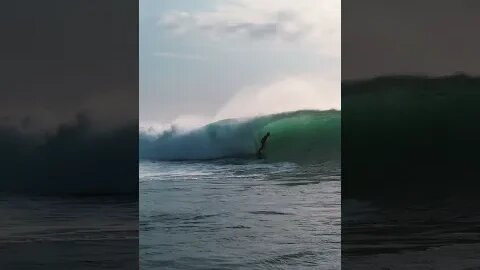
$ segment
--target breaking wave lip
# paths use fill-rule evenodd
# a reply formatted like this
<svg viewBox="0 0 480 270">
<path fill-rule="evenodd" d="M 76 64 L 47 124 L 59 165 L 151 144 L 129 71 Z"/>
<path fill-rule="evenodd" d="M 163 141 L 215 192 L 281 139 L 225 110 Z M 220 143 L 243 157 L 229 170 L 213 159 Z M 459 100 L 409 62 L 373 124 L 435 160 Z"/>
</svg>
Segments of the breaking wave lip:
<svg viewBox="0 0 480 270">
<path fill-rule="evenodd" d="M 255 159 L 255 154 L 260 144 L 260 139 L 266 132 L 270 132 L 272 136 L 268 139 L 264 153 L 266 160 L 288 161 L 305 160 L 311 161 L 340 159 L 340 135 L 341 117 L 340 111 L 334 110 L 321 111 L 311 110 L 302 110 L 261 116 L 251 118 L 227 119 L 211 123 L 196 129 L 188 131 L 182 131 L 173 127 L 158 134 L 154 134 L 140 130 L 139 141 L 139 153 L 140 159 L 171 161 L 202 160 L 211 160 L 227 158 Z"/>
</svg>

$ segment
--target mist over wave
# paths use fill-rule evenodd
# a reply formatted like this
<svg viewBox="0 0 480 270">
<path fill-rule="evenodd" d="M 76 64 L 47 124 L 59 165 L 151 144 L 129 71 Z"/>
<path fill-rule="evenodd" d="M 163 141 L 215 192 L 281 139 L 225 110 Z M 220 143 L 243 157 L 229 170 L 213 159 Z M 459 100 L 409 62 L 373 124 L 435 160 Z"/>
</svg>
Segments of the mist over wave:
<svg viewBox="0 0 480 270">
<path fill-rule="evenodd" d="M 327 80 L 312 76 L 303 75 L 305 76 L 291 77 L 262 86 L 246 88 L 240 91 L 221 107 L 216 114 L 213 120 L 217 121 L 222 119 L 252 117 L 302 110 L 317 110 L 321 111 L 334 109 L 339 111 L 341 107 L 340 84 L 339 80 Z"/>
</svg>

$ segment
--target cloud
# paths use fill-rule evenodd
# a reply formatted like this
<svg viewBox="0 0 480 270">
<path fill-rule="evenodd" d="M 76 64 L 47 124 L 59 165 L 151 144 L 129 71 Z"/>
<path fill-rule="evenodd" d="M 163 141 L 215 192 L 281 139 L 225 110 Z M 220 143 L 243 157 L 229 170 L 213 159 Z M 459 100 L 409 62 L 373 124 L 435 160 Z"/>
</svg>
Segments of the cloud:
<svg viewBox="0 0 480 270">
<path fill-rule="evenodd" d="M 290 44 L 303 44 L 324 54 L 336 56 L 340 56 L 340 22 L 340 0 L 298 0 L 294 3 L 290 0 L 264 0 L 260 1 L 250 0 L 219 1 L 210 11 L 196 11 L 192 12 L 182 11 L 171 11 L 165 14 L 158 23 L 163 26 L 178 34 L 183 34 L 193 32 L 203 34 L 215 39 L 232 38 L 245 38 L 249 40 L 270 40 Z"/>
<path fill-rule="evenodd" d="M 191 54 L 184 54 L 169 52 L 157 52 L 153 54 L 155 55 L 154 56 L 163 58 L 178 59 L 193 60 L 197 60 L 202 61 L 207 59 L 204 56 Z"/>
</svg>

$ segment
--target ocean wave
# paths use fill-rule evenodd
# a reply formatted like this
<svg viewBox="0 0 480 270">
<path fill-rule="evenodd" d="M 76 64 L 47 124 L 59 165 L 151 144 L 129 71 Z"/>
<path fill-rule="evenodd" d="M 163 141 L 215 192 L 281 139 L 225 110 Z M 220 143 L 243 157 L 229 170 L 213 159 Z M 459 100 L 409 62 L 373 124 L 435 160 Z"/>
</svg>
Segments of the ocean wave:
<svg viewBox="0 0 480 270">
<path fill-rule="evenodd" d="M 341 117 L 340 111 L 334 110 L 323 111 L 303 110 L 262 116 L 246 119 L 227 119 L 211 123 L 204 126 L 187 132 L 179 130 L 173 127 L 156 134 L 140 131 L 139 144 L 140 158 L 155 160 L 198 160 L 215 159 L 235 157 L 240 158 L 255 158 L 255 154 L 260 145 L 260 139 L 268 132 L 272 133 L 266 144 L 264 154 L 266 160 L 284 160 L 288 161 L 303 160 L 313 161 L 339 159 L 341 134 L 340 135 Z"/>
</svg>

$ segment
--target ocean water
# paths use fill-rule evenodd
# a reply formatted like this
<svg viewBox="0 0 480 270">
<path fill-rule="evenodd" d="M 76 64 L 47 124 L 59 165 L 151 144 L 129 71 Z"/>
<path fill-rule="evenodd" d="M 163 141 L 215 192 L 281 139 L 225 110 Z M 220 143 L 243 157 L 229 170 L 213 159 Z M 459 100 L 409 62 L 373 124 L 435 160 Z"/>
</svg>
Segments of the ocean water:
<svg viewBox="0 0 480 270">
<path fill-rule="evenodd" d="M 232 158 L 203 161 L 140 161 L 140 269 L 323 269 L 340 269 L 340 214 L 341 195 L 340 166 L 338 162 L 313 163 L 300 165 L 295 163 Z"/>
<path fill-rule="evenodd" d="M 60 196 L 22 196 L 7 194 L 0 194 L 0 269 L 16 270 L 47 269 L 137 269 L 138 263 L 138 204 L 136 198 L 112 196 L 78 197 Z"/>
<path fill-rule="evenodd" d="M 348 199 L 342 202 L 342 269 L 429 269 L 452 270 L 465 270 L 480 269 L 480 211 L 478 207 L 478 199 L 454 197 L 444 199 L 415 202 L 406 202 L 402 205 L 388 205 L 380 203 Z"/>
</svg>

